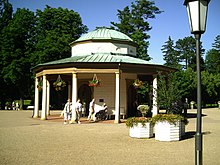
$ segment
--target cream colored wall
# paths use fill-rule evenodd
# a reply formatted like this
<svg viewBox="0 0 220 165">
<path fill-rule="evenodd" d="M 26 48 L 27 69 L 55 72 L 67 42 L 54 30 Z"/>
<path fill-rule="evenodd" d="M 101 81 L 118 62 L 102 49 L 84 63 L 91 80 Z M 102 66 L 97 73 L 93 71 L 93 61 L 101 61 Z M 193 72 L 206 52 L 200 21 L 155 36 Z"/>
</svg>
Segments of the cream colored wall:
<svg viewBox="0 0 220 165">
<path fill-rule="evenodd" d="M 126 54 L 130 54 L 135 56 L 136 54 L 136 48 L 133 46 L 132 46 L 125 44 L 120 44 L 110 43 L 100 42 L 96 43 L 94 42 L 90 42 L 92 43 L 88 43 L 78 44 L 72 47 L 72 57 L 76 55 L 82 55 L 94 53 L 105 53 L 103 52 L 110 53 L 108 52 L 117 53 Z"/>
<path fill-rule="evenodd" d="M 115 84 L 116 86 L 115 79 L 115 74 L 111 73 L 113 74 L 96 74 L 99 80 L 100 78 L 101 80 L 100 86 L 96 87 L 92 87 L 94 88 L 94 98 L 96 99 L 96 103 L 100 105 L 104 104 L 98 100 L 103 99 L 107 106 L 113 108 L 114 110 L 115 104 Z M 121 74 L 120 87 L 121 91 L 120 92 L 120 107 L 124 108 L 126 114 L 127 110 L 127 87 L 126 80 L 129 79 L 136 79 L 137 75 L 138 74 L 133 74 L 123 73 Z M 90 80 L 93 78 L 93 74 L 79 74 L 78 77 L 79 79 Z"/>
</svg>

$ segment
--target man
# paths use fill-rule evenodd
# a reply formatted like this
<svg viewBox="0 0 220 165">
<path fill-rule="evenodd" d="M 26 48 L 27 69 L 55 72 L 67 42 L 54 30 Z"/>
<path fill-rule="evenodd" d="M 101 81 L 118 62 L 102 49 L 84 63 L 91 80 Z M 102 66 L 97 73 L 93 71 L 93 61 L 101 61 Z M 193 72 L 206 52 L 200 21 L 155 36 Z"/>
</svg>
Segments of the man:
<svg viewBox="0 0 220 165">
<path fill-rule="evenodd" d="M 75 107 L 77 118 L 78 119 L 76 119 L 78 124 L 81 124 L 80 120 L 82 113 L 82 105 L 80 101 L 80 99 L 78 99 L 76 103 Z"/>
<path fill-rule="evenodd" d="M 71 121 L 70 120 L 70 119 L 71 105 L 72 107 L 70 100 L 71 99 L 68 99 L 66 104 L 65 105 L 63 112 L 64 118 L 64 124 L 67 124 L 67 120 Z"/>
</svg>

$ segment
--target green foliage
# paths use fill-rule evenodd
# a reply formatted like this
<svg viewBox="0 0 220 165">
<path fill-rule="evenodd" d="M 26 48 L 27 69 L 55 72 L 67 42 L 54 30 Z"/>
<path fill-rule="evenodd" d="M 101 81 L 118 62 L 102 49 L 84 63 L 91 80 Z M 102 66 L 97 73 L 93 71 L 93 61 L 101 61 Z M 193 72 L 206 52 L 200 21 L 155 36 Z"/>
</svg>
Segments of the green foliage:
<svg viewBox="0 0 220 165">
<path fill-rule="evenodd" d="M 16 93 L 19 92 L 19 96 L 16 96 L 21 98 L 29 95 L 31 87 L 31 77 L 32 73 L 30 71 L 31 63 L 30 58 L 30 54 L 29 54 L 32 50 L 33 43 L 31 42 L 32 32 L 34 28 L 34 24 L 35 18 L 34 13 L 26 9 L 17 9 L 17 11 L 13 14 L 13 18 L 9 22 L 7 26 L 2 30 L 1 53 L 2 64 L 1 75 L 4 82 L 6 82 L 8 88 L 14 87 Z M 15 96 L 11 97 L 14 98 Z"/>
<path fill-rule="evenodd" d="M 157 97 L 157 101 L 161 107 L 162 107 L 166 109 L 167 113 L 180 114 L 181 114 L 182 110 L 181 106 L 179 106 L 179 103 L 182 97 L 182 91 L 179 90 L 177 84 L 175 83 L 173 74 L 171 73 L 167 75 L 165 75 L 160 72 L 159 71 L 158 78 L 158 83 L 157 92 L 158 96 Z"/>
<path fill-rule="evenodd" d="M 196 41 L 191 35 L 190 37 L 186 37 L 182 39 L 179 39 L 177 40 L 175 45 L 174 46 L 174 41 L 169 36 L 168 41 L 165 42 L 165 45 L 163 45 L 161 50 L 164 55 L 165 65 L 177 68 L 178 69 L 186 69 L 190 67 L 191 68 L 195 71 L 196 71 Z M 202 47 L 202 43 L 200 43 L 200 49 L 201 55 L 200 60 L 201 66 L 201 70 L 204 70 L 204 59 L 202 58 L 202 54 L 203 56 L 205 50 Z"/>
<path fill-rule="evenodd" d="M 206 67 L 205 65 L 206 71 L 208 71 L 210 73 L 220 73 L 220 50 L 215 49 L 211 49 L 207 52 L 206 57 L 205 63 Z"/>
<path fill-rule="evenodd" d="M 141 117 L 130 117 L 132 118 L 128 118 L 126 121 L 126 126 L 130 128 L 131 127 L 139 125 L 137 124 L 140 123 L 141 123 L 143 127 L 144 125 L 145 127 L 146 123 L 151 123 L 151 118 Z"/>
<path fill-rule="evenodd" d="M 58 9 L 47 6 L 44 11 L 38 10 L 35 13 L 26 9 L 17 9 L 12 16 L 12 5 L 6 0 L 0 0 L 0 59 L 1 57 L 0 66 L 0 85 L 5 87 L 0 89 L 1 94 L 0 98 L 2 107 L 7 100 L 22 98 L 32 98 L 34 89 L 33 73 L 30 72 L 31 67 L 35 66 L 40 63 L 59 59 L 67 57 L 71 57 L 69 43 L 79 38 L 83 33 L 87 32 L 87 28 L 82 22 L 80 15 L 72 10 L 70 10 L 59 8 Z"/>
<path fill-rule="evenodd" d="M 60 91 L 66 86 L 66 82 L 61 79 L 60 74 L 57 79 L 53 84 L 53 86 L 54 86 L 56 91 Z"/>
<path fill-rule="evenodd" d="M 215 39 L 214 38 L 214 43 L 212 45 L 213 48 L 219 51 L 220 51 L 220 35 L 217 35 Z"/>
<path fill-rule="evenodd" d="M 89 82 L 89 86 L 96 86 L 100 84 L 100 80 L 94 79 L 96 80 L 90 80 Z"/>
<path fill-rule="evenodd" d="M 183 100 L 183 98 L 188 98 L 190 100 L 196 100 L 196 89 L 197 85 L 196 72 L 195 72 L 190 68 L 189 68 L 185 70 L 181 70 L 176 72 L 172 74 L 173 76 L 172 80 L 176 87 L 180 92 Z"/>
<path fill-rule="evenodd" d="M 148 54 L 147 50 L 149 46 L 149 42 L 147 41 L 150 37 L 150 35 L 146 33 L 153 28 L 149 24 L 148 20 L 151 19 L 155 18 L 155 14 L 160 14 L 161 12 L 158 7 L 156 7 L 154 2 L 153 1 L 145 0 L 134 0 L 136 1 L 131 3 L 130 9 L 127 5 L 123 10 L 118 10 L 118 14 L 119 23 L 111 22 L 114 28 L 126 34 L 132 38 L 138 45 L 137 54 L 138 58 L 144 59 L 149 61 L 151 59 Z"/>
<path fill-rule="evenodd" d="M 43 85 L 43 81 L 42 77 L 39 81 L 37 86 L 38 90 L 40 90 L 41 92 Z"/>
<path fill-rule="evenodd" d="M 186 125 L 188 124 L 188 120 L 182 116 L 181 115 L 171 114 L 158 114 L 153 117 L 152 118 L 152 124 L 154 125 L 158 122 L 163 122 L 165 121 L 171 124 L 174 124 L 179 121 L 185 122 L 183 123 Z"/>
<path fill-rule="evenodd" d="M 71 56 L 71 50 L 68 44 L 77 39 L 84 33 L 88 30 L 86 26 L 82 24 L 82 21 L 80 15 L 72 10 L 65 9 L 58 7 L 60 8 L 52 8 L 49 6 L 45 6 L 47 7 L 43 10 L 45 11 L 37 10 L 36 15 L 38 19 L 37 18 L 36 25 L 36 31 L 37 35 L 35 37 L 36 44 L 34 46 L 35 51 L 33 52 L 32 56 L 32 60 L 37 64 L 69 57 Z"/>
<path fill-rule="evenodd" d="M 143 118 L 147 113 L 151 112 L 150 111 L 150 107 L 147 105 L 140 105 L 137 107 L 137 111 L 138 109 L 141 113 Z"/>
<path fill-rule="evenodd" d="M 220 73 L 216 74 L 213 74 L 206 71 L 204 71 L 201 73 L 202 83 L 203 91 L 202 96 L 203 102 L 217 102 L 220 98 Z"/>
<path fill-rule="evenodd" d="M 180 63 L 179 53 L 175 49 L 174 45 L 174 41 L 172 40 L 170 36 L 169 35 L 168 41 L 165 42 L 165 45 L 162 46 L 162 50 L 161 48 L 164 58 L 163 58 L 165 62 L 165 64 L 164 65 L 175 68 L 179 69 L 180 67 L 179 61 Z"/>
</svg>

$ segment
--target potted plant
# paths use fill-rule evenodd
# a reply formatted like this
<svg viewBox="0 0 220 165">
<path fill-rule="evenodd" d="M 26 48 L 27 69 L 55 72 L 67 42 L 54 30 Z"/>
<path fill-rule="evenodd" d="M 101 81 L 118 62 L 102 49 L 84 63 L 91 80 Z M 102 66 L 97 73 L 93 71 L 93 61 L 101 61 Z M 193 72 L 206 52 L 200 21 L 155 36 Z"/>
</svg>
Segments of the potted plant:
<svg viewBox="0 0 220 165">
<path fill-rule="evenodd" d="M 100 85 L 100 80 L 93 80 L 89 81 L 89 86 L 96 86 Z"/>
<path fill-rule="evenodd" d="M 191 101 L 190 103 L 191 109 L 194 109 L 194 106 L 196 102 L 195 101 Z"/>
<path fill-rule="evenodd" d="M 148 138 L 153 137 L 153 126 L 151 122 L 151 118 L 141 117 L 130 117 L 132 118 L 128 118 L 126 122 L 126 126 L 129 127 L 129 135 L 130 137 L 139 138 Z"/>
<path fill-rule="evenodd" d="M 157 91 L 158 95 L 157 101 L 160 105 L 162 107 L 166 110 L 166 114 L 159 114 L 153 117 L 152 121 L 155 126 L 155 139 L 161 141 L 176 141 L 181 139 L 181 138 L 185 133 L 185 126 L 188 122 L 189 121 L 185 118 L 184 118 L 182 114 L 183 106 L 182 102 L 180 101 L 182 97 L 182 91 L 179 90 L 177 84 L 175 80 L 175 73 L 166 75 L 161 75 L 163 74 L 159 73 L 158 80 L 158 87 Z"/>
<path fill-rule="evenodd" d="M 147 105 L 139 105 L 137 109 L 141 111 L 142 115 L 142 117 L 134 117 L 128 118 L 126 122 L 126 126 L 129 127 L 129 133 L 130 137 L 139 138 L 148 138 L 153 137 L 153 126 L 151 122 L 151 118 L 146 118 L 145 116 L 150 110 L 149 106 Z"/>
<path fill-rule="evenodd" d="M 89 84 L 87 85 L 92 86 L 96 86 L 100 85 L 100 81 L 101 82 L 97 77 L 96 74 L 94 74 L 93 79 L 89 81 Z"/>
<path fill-rule="evenodd" d="M 38 90 L 41 91 L 43 86 L 43 82 L 42 78 L 41 78 L 37 85 Z"/>
<path fill-rule="evenodd" d="M 63 81 L 60 76 L 60 74 L 57 79 L 53 84 L 53 86 L 54 86 L 56 91 L 59 91 L 63 89 L 66 85 L 65 81 Z"/>
<path fill-rule="evenodd" d="M 146 117 L 146 114 L 150 112 L 150 109 L 148 105 L 140 105 L 137 107 L 137 111 L 138 109 L 141 113 L 143 118 L 145 115 Z"/>
<path fill-rule="evenodd" d="M 135 81 L 134 79 L 133 86 L 136 88 L 141 88 L 139 87 L 143 86 L 144 83 L 138 79 L 136 79 Z"/>
<path fill-rule="evenodd" d="M 181 115 L 175 114 L 158 114 L 153 117 L 152 118 L 152 123 L 155 127 L 155 140 L 164 141 L 176 141 L 180 140 L 183 135 L 185 135 L 185 125 L 189 124 L 188 123 L 188 120 Z"/>
</svg>

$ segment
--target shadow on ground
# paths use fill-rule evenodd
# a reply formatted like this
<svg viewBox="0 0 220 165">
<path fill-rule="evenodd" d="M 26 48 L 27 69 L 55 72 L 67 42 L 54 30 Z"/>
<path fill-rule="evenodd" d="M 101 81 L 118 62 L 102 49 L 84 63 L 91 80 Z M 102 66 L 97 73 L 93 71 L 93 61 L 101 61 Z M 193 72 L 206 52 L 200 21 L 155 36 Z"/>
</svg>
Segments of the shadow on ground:
<svg viewBox="0 0 220 165">
<path fill-rule="evenodd" d="M 187 118 L 196 118 L 197 117 L 197 113 L 188 113 L 187 116 Z M 208 116 L 203 114 L 202 113 L 202 117 Z"/>
</svg>

